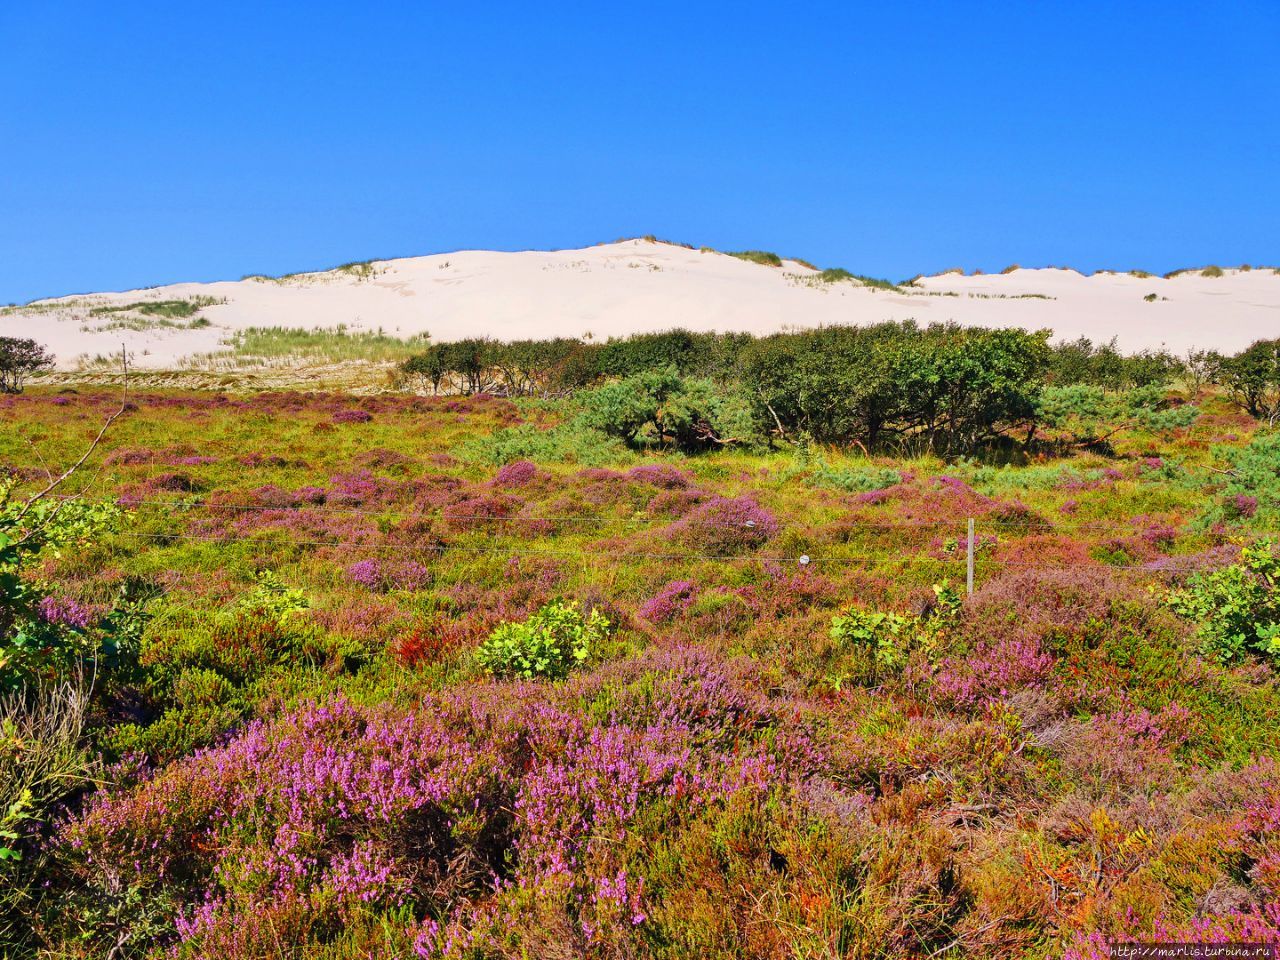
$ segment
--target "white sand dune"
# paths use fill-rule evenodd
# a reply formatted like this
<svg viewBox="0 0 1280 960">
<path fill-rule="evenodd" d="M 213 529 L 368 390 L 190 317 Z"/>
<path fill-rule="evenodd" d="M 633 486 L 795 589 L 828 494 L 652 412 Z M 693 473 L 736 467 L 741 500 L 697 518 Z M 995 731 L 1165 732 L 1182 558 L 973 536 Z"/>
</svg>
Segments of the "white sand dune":
<svg viewBox="0 0 1280 960">
<path fill-rule="evenodd" d="M 217 350 L 232 331 L 252 326 L 377 330 L 402 337 L 426 332 L 437 342 L 482 335 L 505 339 L 590 335 L 596 339 L 673 328 L 763 333 L 833 324 L 864 324 L 890 319 L 1053 330 L 1056 339 L 1116 340 L 1125 351 L 1164 346 L 1179 353 L 1194 346 L 1235 352 L 1258 338 L 1280 336 L 1280 276 L 1273 269 L 1227 270 L 1218 278 L 1193 272 L 1166 279 L 1102 273 L 1087 277 L 1066 269 L 1020 269 L 1007 274 L 967 276 L 954 273 L 920 279 L 906 294 L 878 289 L 852 281 L 822 282 L 814 269 L 787 259 L 780 268 L 671 244 L 633 240 L 574 250 L 517 252 L 470 251 L 374 262 L 368 270 L 342 270 L 231 282 L 193 283 L 40 301 L 0 313 L 0 335 L 33 337 L 52 348 L 61 368 L 126 345 L 136 365 L 154 368 L 179 366 L 186 357 Z M 196 329 L 161 327 L 129 331 L 111 323 L 123 315 L 90 313 L 96 307 L 197 297 L 217 299 L 199 314 L 212 325 Z"/>
</svg>

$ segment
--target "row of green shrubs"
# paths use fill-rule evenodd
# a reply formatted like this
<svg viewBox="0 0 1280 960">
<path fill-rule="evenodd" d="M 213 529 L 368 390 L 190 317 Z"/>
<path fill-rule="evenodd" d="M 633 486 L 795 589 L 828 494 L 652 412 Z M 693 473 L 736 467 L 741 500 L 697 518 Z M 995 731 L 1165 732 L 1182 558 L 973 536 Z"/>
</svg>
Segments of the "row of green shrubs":
<svg viewBox="0 0 1280 960">
<path fill-rule="evenodd" d="M 1050 346 L 1047 333 L 891 322 L 862 327 L 837 327 L 760 337 L 678 330 L 595 343 L 566 339 L 504 343 L 480 339 L 433 345 L 400 365 L 401 381 L 423 389 L 525 396 L 575 394 L 585 414 L 580 424 L 630 445 L 654 443 L 688 451 L 806 439 L 824 443 L 902 450 L 905 442 L 920 450 L 951 455 L 1033 441 L 1038 425 L 1061 426 L 1060 421 L 1135 422 L 1155 431 L 1187 426 L 1194 410 L 1169 411 L 1165 393 L 1176 378 L 1188 382 L 1194 395 L 1206 383 L 1219 383 L 1240 407 L 1254 417 L 1274 420 L 1280 409 L 1280 341 L 1262 341 L 1232 358 L 1199 352 L 1180 359 L 1163 350 L 1124 355 L 1112 344 L 1096 345 L 1086 339 Z M 1090 442 L 1087 428 L 1073 442 Z"/>
</svg>

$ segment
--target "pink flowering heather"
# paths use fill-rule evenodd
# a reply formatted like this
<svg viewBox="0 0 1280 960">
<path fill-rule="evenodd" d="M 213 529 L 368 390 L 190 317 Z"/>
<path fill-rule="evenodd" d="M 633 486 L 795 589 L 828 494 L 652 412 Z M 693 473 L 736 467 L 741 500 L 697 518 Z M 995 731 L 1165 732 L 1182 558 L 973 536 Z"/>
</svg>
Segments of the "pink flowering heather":
<svg viewBox="0 0 1280 960">
<path fill-rule="evenodd" d="M 520 460 L 502 466 L 496 473 L 493 480 L 494 486 L 503 487 L 517 487 L 526 485 L 537 479 L 539 475 L 539 470 L 535 464 L 526 460 Z"/>
<path fill-rule="evenodd" d="M 421 590 L 430 582 L 431 574 L 427 567 L 415 561 L 391 561 L 374 558 L 367 558 L 353 563 L 346 568 L 347 579 L 354 583 L 376 591 L 399 590 Z"/>
<path fill-rule="evenodd" d="M 493 533 L 503 525 L 499 522 L 517 513 L 520 500 L 507 495 L 479 495 L 462 499 L 446 507 L 443 511 L 446 521 L 453 527 L 459 530 L 482 530 Z"/>
<path fill-rule="evenodd" d="M 1192 943 L 1204 945 L 1242 943 L 1274 943 L 1280 940 L 1280 900 L 1259 905 L 1250 905 L 1241 909 L 1180 919 L 1160 917 L 1150 924 L 1142 924 L 1133 916 L 1124 929 L 1111 936 L 1099 931 L 1077 935 L 1063 954 L 1064 960 L 1112 960 L 1111 944 L 1122 942 L 1161 943 Z"/>
<path fill-rule="evenodd" d="M 336 424 L 365 423 L 369 422 L 373 420 L 373 415 L 367 411 L 359 409 L 348 409 L 338 411 L 332 415 L 332 422 Z"/>
<path fill-rule="evenodd" d="M 1024 687 L 1042 685 L 1054 663 L 1053 657 L 1035 639 L 1005 639 L 992 642 L 981 642 L 969 656 L 944 658 L 934 679 L 934 689 L 939 696 L 960 705 L 971 706 L 987 700 L 1003 698 Z"/>
<path fill-rule="evenodd" d="M 346 576 L 352 582 L 371 589 L 381 589 L 383 582 L 382 564 L 379 560 L 370 558 L 357 561 L 346 568 Z"/>
<path fill-rule="evenodd" d="M 729 553 L 760 546 L 779 531 L 780 527 L 773 515 L 759 506 L 755 501 L 745 497 L 731 498 L 715 497 L 700 504 L 667 528 L 668 535 L 692 548 L 713 553 Z"/>
<path fill-rule="evenodd" d="M 534 684 L 446 695 L 412 711 L 359 707 L 342 698 L 312 705 L 272 723 L 256 722 L 230 742 L 178 761 L 135 786 L 104 790 L 59 832 L 62 843 L 79 854 L 86 883 L 125 882 L 142 890 L 162 882 L 183 890 L 185 902 L 201 905 L 172 917 L 179 937 L 203 949 L 222 944 L 243 925 L 294 903 L 319 908 L 312 891 L 323 890 L 339 920 L 367 906 L 416 903 L 446 914 L 470 890 L 514 881 L 534 889 L 559 877 L 582 895 L 584 923 L 644 923 L 643 885 L 620 868 L 613 853 L 645 811 L 698 810 L 745 790 L 760 797 L 786 774 L 772 754 L 740 741 L 723 750 L 699 746 L 685 722 L 674 714 L 644 727 L 590 725 L 583 714 L 538 699 Z"/>
<path fill-rule="evenodd" d="M 153 463 L 161 458 L 161 454 L 151 448 L 122 448 L 109 453 L 105 459 L 105 464 L 113 466 L 118 465 L 123 466 Z"/>
<path fill-rule="evenodd" d="M 861 492 L 853 496 L 854 502 L 860 505 L 873 506 L 879 505 L 889 501 L 893 496 L 892 488 L 884 488 L 880 489 Z"/>
<path fill-rule="evenodd" d="M 99 614 L 99 610 L 91 605 L 84 604 L 72 598 L 56 597 L 45 597 L 38 604 L 39 615 L 42 619 L 51 624 L 86 630 L 95 620 Z"/>
<path fill-rule="evenodd" d="M 412 495 L 414 489 L 405 483 L 386 477 L 375 475 L 366 469 L 333 475 L 325 498 L 330 503 L 348 505 L 383 506 L 397 502 Z"/>
<path fill-rule="evenodd" d="M 649 463 L 637 466 L 628 471 L 627 475 L 630 479 L 664 489 L 685 489 L 691 486 L 692 481 L 688 474 L 666 464 Z"/>
<path fill-rule="evenodd" d="M 698 589 L 691 581 L 673 581 L 664 586 L 660 591 L 640 606 L 637 612 L 639 616 L 653 623 L 664 623 L 673 619 L 691 605 L 698 595 Z"/>
</svg>

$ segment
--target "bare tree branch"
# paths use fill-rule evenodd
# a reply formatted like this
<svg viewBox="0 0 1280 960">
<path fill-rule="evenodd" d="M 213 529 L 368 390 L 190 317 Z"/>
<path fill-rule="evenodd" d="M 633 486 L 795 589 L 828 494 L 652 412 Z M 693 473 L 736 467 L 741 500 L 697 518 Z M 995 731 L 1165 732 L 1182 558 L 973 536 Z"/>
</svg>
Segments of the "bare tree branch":
<svg viewBox="0 0 1280 960">
<path fill-rule="evenodd" d="M 127 353 L 122 343 L 122 359 L 123 385 L 120 406 L 105 421 L 95 437 L 79 459 L 55 478 L 51 478 L 48 484 L 41 490 L 27 499 L 12 521 L 12 525 L 15 529 L 20 526 L 22 521 L 41 500 L 52 493 L 78 471 L 88 460 L 97 448 L 114 422 L 125 413 L 128 407 L 128 374 Z M 24 542 L 28 537 L 22 537 Z"/>
</svg>

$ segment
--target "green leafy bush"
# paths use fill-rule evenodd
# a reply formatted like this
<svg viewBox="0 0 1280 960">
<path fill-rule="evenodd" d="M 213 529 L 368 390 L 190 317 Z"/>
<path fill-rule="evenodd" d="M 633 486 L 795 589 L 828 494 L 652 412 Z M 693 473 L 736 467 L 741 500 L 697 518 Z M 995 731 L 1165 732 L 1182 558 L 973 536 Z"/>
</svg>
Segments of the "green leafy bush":
<svg viewBox="0 0 1280 960">
<path fill-rule="evenodd" d="M 1190 426 L 1199 416 L 1200 410 L 1192 404 L 1170 406 L 1161 387 L 1151 384 L 1122 391 L 1110 390 L 1095 384 L 1075 383 L 1067 385 L 1053 385 L 1045 387 L 1039 398 L 1037 417 L 1042 426 L 1057 433 L 1062 440 L 1086 446 L 1099 445 L 1126 427 L 1138 427 L 1159 432 Z"/>
<path fill-rule="evenodd" d="M 859 652 L 865 663 L 865 679 L 874 685 L 883 672 L 901 667 L 906 657 L 906 644 L 913 620 L 901 614 L 855 609 L 851 609 L 845 613 L 836 616 L 831 620 L 830 637 L 841 645 L 853 647 Z"/>
<path fill-rule="evenodd" d="M 1073 341 L 1062 342 L 1054 345 L 1049 363 L 1048 381 L 1056 385 L 1089 384 L 1114 390 L 1154 385 L 1164 385 L 1185 371 L 1185 363 L 1166 350 L 1145 350 L 1128 356 L 1121 353 L 1114 338 L 1109 343 L 1095 344 L 1089 339 L 1083 337 Z"/>
<path fill-rule="evenodd" d="M 652 442 L 692 452 L 726 444 L 754 444 L 764 437 L 755 424 L 750 406 L 736 391 L 717 388 L 710 380 L 682 378 L 673 367 L 643 373 L 601 386 L 581 396 L 583 411 L 581 424 L 633 445 Z"/>
<path fill-rule="evenodd" d="M 596 609 L 585 616 L 576 601 L 552 600 L 521 623 L 503 623 L 493 631 L 477 652 L 478 661 L 495 676 L 504 677 L 563 679 L 573 668 L 586 662 L 593 647 L 607 636 L 610 626 L 608 619 Z"/>
<path fill-rule="evenodd" d="M 63 549 L 87 543 L 113 527 L 122 514 L 112 503 L 43 499 L 29 503 L 13 497 L 14 481 L 0 480 L 0 689 L 17 687 L 32 677 L 75 665 L 83 656 L 92 656 L 100 651 L 101 633 L 92 630 L 88 611 L 71 616 L 50 616 L 47 608 L 49 588 L 35 573 L 40 559 L 46 556 L 57 558 Z"/>
<path fill-rule="evenodd" d="M 1032 416 L 1048 356 L 1047 333 L 969 328 L 948 324 L 921 328 L 909 322 L 877 324 L 865 327 L 836 327 L 761 338 L 750 343 L 741 354 L 741 377 L 758 409 L 756 418 L 787 440 L 806 435 L 819 442 L 859 443 L 872 450 L 892 440 L 913 440 L 938 453 L 960 453 L 1001 439 Z"/>
<path fill-rule="evenodd" d="M 1167 602 L 1176 613 L 1198 624 L 1198 631 L 1205 651 L 1226 662 L 1239 659 L 1249 652 L 1262 654 L 1280 661 L 1280 560 L 1272 542 L 1264 542 L 1256 546 L 1243 548 L 1240 562 L 1220 570 L 1198 575 L 1191 580 L 1187 587 L 1170 593 Z"/>
</svg>

